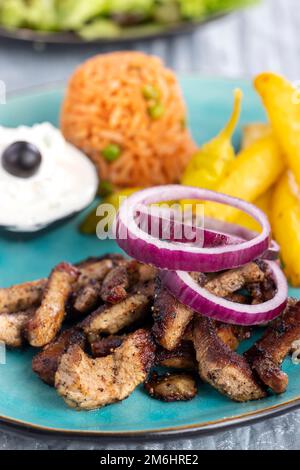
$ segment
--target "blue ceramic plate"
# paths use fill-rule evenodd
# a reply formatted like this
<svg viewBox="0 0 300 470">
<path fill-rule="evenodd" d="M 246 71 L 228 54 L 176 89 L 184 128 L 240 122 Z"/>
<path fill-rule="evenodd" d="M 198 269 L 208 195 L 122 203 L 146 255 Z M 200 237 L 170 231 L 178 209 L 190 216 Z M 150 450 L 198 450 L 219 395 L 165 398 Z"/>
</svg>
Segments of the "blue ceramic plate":
<svg viewBox="0 0 300 470">
<path fill-rule="evenodd" d="M 69 409 L 53 389 L 43 384 L 31 371 L 31 359 L 34 351 L 28 349 L 23 351 L 8 351 L 6 365 L 0 365 L 0 418 L 5 422 L 33 429 L 71 434 L 111 436 L 148 435 L 158 433 L 166 435 L 194 431 L 208 431 L 222 427 L 268 416 L 291 408 L 300 404 L 300 366 L 294 366 L 289 357 L 282 366 L 289 375 L 290 381 L 288 392 L 279 396 L 271 396 L 261 401 L 238 404 L 221 395 L 209 386 L 201 384 L 197 398 L 187 403 L 163 403 L 150 398 L 140 387 L 126 400 L 97 411 L 87 412 L 79 412 Z M 77 227 L 84 214 L 74 218 L 33 237 L 23 237 L 17 234 L 0 234 L 0 285 L 4 286 L 45 276 L 55 264 L 62 260 L 74 262 L 84 258 L 118 250 L 114 241 L 104 242 L 92 237 L 86 237 L 79 234 Z M 213 79 L 186 78 L 181 81 L 189 109 L 190 124 L 195 138 L 200 143 L 216 134 L 223 125 L 232 108 L 232 91 L 237 85 L 245 91 L 244 107 L 241 125 L 251 121 L 264 120 L 264 112 L 250 84 L 243 81 L 228 81 Z M 0 106 L 0 123 L 7 126 L 28 125 L 47 120 L 57 125 L 63 89 L 37 91 L 25 96 L 14 97 L 6 105 Z M 300 295 L 300 290 L 291 290 L 292 295 Z M 238 144 L 240 136 L 237 131 L 235 144 Z"/>
</svg>

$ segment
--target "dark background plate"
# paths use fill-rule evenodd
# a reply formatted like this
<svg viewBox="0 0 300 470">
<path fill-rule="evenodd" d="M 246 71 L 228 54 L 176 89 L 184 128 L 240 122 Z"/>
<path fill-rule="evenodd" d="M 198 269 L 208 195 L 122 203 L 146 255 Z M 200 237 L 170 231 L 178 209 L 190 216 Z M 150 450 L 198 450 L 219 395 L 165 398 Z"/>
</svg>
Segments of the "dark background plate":
<svg viewBox="0 0 300 470">
<path fill-rule="evenodd" d="M 132 32 L 127 28 L 122 35 L 115 38 L 102 38 L 91 40 L 85 40 L 79 37 L 76 33 L 68 32 L 46 33 L 28 29 L 21 29 L 11 30 L 0 26 L 0 37 L 8 39 L 30 42 L 34 42 L 54 44 L 67 44 L 71 45 L 86 44 L 117 44 L 123 42 L 131 42 L 137 40 L 144 40 L 158 38 L 170 37 L 178 35 L 191 33 L 200 26 L 223 17 L 227 14 L 223 13 L 209 17 L 200 21 L 188 21 L 169 26 L 161 26 L 161 30 L 153 32 L 147 32 L 146 27 L 144 34 L 142 30 L 139 34 Z"/>
</svg>

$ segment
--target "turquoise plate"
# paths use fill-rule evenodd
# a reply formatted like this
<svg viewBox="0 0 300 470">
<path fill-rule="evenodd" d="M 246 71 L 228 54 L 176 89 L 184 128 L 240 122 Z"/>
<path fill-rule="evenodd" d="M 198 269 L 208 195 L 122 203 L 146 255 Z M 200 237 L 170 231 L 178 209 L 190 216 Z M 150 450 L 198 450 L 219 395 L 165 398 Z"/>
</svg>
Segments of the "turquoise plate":
<svg viewBox="0 0 300 470">
<path fill-rule="evenodd" d="M 28 349 L 21 351 L 8 351 L 6 365 L 0 365 L 0 417 L 3 422 L 41 431 L 51 431 L 69 434 L 107 436 L 129 436 L 179 433 L 201 431 L 209 431 L 222 427 L 268 416 L 284 411 L 300 404 L 300 366 L 294 366 L 289 357 L 282 366 L 289 375 L 290 381 L 287 393 L 279 396 L 272 396 L 260 401 L 238 404 L 221 395 L 209 386 L 200 384 L 198 396 L 190 402 L 176 403 L 163 403 L 150 398 L 140 387 L 126 400 L 97 411 L 79 412 L 69 409 L 53 389 L 43 384 L 31 370 L 31 359 L 34 351 Z M 55 264 L 62 260 L 74 262 L 89 256 L 118 251 L 116 244 L 112 241 L 99 241 L 95 238 L 80 235 L 77 229 L 78 225 L 84 214 L 80 215 L 33 237 L 23 237 L 17 234 L 4 233 L 0 235 L 0 285 L 4 286 L 45 276 Z M 223 125 L 232 108 L 232 89 L 238 86 L 244 90 L 245 97 L 241 125 L 253 121 L 264 120 L 265 116 L 259 101 L 250 84 L 243 81 L 226 81 L 219 79 L 186 78 L 181 81 L 189 109 L 190 124 L 195 138 L 200 143 L 216 134 Z M 63 95 L 63 89 L 42 90 L 8 100 L 8 105 L 0 106 L 0 123 L 7 126 L 28 125 L 47 120 L 57 125 L 60 105 Z M 299 295 L 300 291 L 291 290 L 292 295 Z M 236 135 L 236 145 L 239 141 L 240 130 Z"/>
</svg>

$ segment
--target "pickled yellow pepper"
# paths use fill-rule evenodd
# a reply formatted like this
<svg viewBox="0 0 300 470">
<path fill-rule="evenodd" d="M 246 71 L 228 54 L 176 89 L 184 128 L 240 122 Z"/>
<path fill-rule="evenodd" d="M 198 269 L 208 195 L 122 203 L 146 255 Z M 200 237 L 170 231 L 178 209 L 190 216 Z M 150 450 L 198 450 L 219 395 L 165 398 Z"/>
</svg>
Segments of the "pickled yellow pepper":
<svg viewBox="0 0 300 470">
<path fill-rule="evenodd" d="M 241 152 L 231 164 L 229 168 L 228 174 L 217 187 L 217 191 L 226 194 L 243 199 L 249 202 L 253 202 L 266 192 L 277 180 L 285 168 L 284 159 L 283 159 L 279 148 L 272 136 L 260 139 Z M 232 207 L 213 203 L 205 203 L 205 215 L 231 222 L 236 220 L 240 212 Z"/>
<path fill-rule="evenodd" d="M 234 90 L 234 108 L 231 116 L 226 126 L 215 138 L 203 145 L 193 157 L 189 163 L 182 178 L 182 184 L 192 186 L 200 187 L 208 189 L 215 189 L 220 181 L 224 176 L 229 165 L 235 158 L 235 152 L 231 142 L 232 136 L 239 119 L 241 108 L 241 104 L 243 95 L 240 89 Z"/>
</svg>

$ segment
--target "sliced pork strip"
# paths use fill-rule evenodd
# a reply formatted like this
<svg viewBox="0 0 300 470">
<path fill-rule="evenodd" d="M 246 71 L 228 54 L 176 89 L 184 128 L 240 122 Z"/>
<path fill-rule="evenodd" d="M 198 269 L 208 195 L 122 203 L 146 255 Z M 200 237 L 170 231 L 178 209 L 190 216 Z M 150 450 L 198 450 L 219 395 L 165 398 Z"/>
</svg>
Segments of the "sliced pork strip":
<svg viewBox="0 0 300 470">
<path fill-rule="evenodd" d="M 194 321 L 194 344 L 200 377 L 206 382 L 210 384 L 221 393 L 238 402 L 245 402 L 251 400 L 256 400 L 265 397 L 266 393 L 256 380 L 249 365 L 244 357 L 239 355 L 233 351 L 218 337 L 214 323 L 211 319 L 196 315 Z"/>
<path fill-rule="evenodd" d="M 192 399 L 196 396 L 197 392 L 196 382 L 194 378 L 191 374 L 183 373 L 168 373 L 163 375 L 159 375 L 155 372 L 153 372 L 148 380 L 145 382 L 144 387 L 150 396 L 159 400 L 167 402 L 182 401 L 187 401 Z"/>
<path fill-rule="evenodd" d="M 76 293 L 74 297 L 73 303 L 73 307 L 75 311 L 81 313 L 81 314 L 89 312 L 96 308 L 99 303 L 100 296 L 101 286 L 100 282 L 96 280 L 92 280 L 86 285 L 81 287 Z"/>
<path fill-rule="evenodd" d="M 124 336 L 121 336 L 111 335 L 107 337 L 100 337 L 97 339 L 91 342 L 90 346 L 93 358 L 100 357 L 104 357 L 114 352 L 114 350 L 118 348 L 122 343 L 124 339 Z"/>
<path fill-rule="evenodd" d="M 154 362 L 155 356 L 155 347 L 150 332 L 140 329 L 126 337 L 122 345 L 111 355 L 100 358 L 92 359 L 77 345 L 71 346 L 61 359 L 55 378 L 55 386 L 58 393 L 70 407 L 85 410 L 92 410 L 127 398 L 139 384 L 143 383 L 147 377 L 148 373 Z"/>
<path fill-rule="evenodd" d="M 300 338 L 300 301 L 295 304 L 291 303 L 286 309 L 282 316 L 270 324 L 263 334 L 262 338 L 253 345 L 245 354 L 245 356 L 249 362 L 252 368 L 258 375 L 261 380 L 277 394 L 285 392 L 288 385 L 288 376 L 281 369 L 281 364 L 292 348 L 292 343 Z"/>
<path fill-rule="evenodd" d="M 98 335 L 102 333 L 111 335 L 115 334 L 139 320 L 145 317 L 149 309 L 154 291 L 153 283 L 140 286 L 137 291 L 127 297 L 126 299 L 119 303 L 114 305 L 110 304 L 106 304 L 102 306 L 86 318 L 81 324 L 81 326 L 86 334 L 91 335 Z"/>
<path fill-rule="evenodd" d="M 0 315 L 4 313 L 12 313 L 26 310 L 34 307 L 38 307 L 41 301 L 43 295 L 43 291 L 46 285 L 47 281 L 46 279 L 41 279 L 36 281 L 28 282 L 16 285 L 6 288 L 0 288 Z"/>
<path fill-rule="evenodd" d="M 77 344 L 83 348 L 85 343 L 85 338 L 83 333 L 75 328 L 71 328 L 62 332 L 57 338 L 43 348 L 32 360 L 32 369 L 44 382 L 51 386 L 54 386 L 54 380 L 57 369 L 62 356 L 72 344 Z"/>
<path fill-rule="evenodd" d="M 217 296 L 225 298 L 226 297 L 244 287 L 247 283 L 256 282 L 262 282 L 265 277 L 264 273 L 256 263 L 252 262 L 242 267 L 228 271 L 227 271 L 216 276 L 212 279 L 205 283 L 205 287 L 208 291 Z"/>
<path fill-rule="evenodd" d="M 128 294 L 128 290 L 135 284 L 139 281 L 139 274 L 138 263 L 135 261 L 128 261 L 128 262 L 118 266 L 109 271 L 103 281 L 100 294 L 103 301 L 109 303 L 115 304 L 120 302 L 126 298 Z"/>
<path fill-rule="evenodd" d="M 24 330 L 29 320 L 34 314 L 34 309 L 29 309 L 29 310 L 13 313 L 6 313 L 0 315 L 0 342 L 3 342 L 7 347 L 16 348 L 21 347 L 24 343 Z"/>
<path fill-rule="evenodd" d="M 158 279 L 154 301 L 153 312 L 154 325 L 152 331 L 158 344 L 168 350 L 173 350 L 180 344 L 187 327 L 193 317 L 193 311 L 189 308 L 179 302 L 168 290 L 161 286 L 160 282 Z"/>
<path fill-rule="evenodd" d="M 51 342 L 56 336 L 60 329 L 66 313 L 65 306 L 74 284 L 78 277 L 78 270 L 68 263 L 62 263 L 55 267 L 51 274 L 45 287 L 41 305 L 36 311 L 34 316 L 29 321 L 27 325 L 27 337 L 30 344 L 35 347 L 41 347 Z"/>
<path fill-rule="evenodd" d="M 157 347 L 156 358 L 156 364 L 162 366 L 176 369 L 187 370 L 197 370 L 197 363 L 196 359 L 195 352 L 193 345 L 190 341 L 182 341 L 179 346 L 171 351 L 169 351 L 161 347 Z"/>
</svg>

